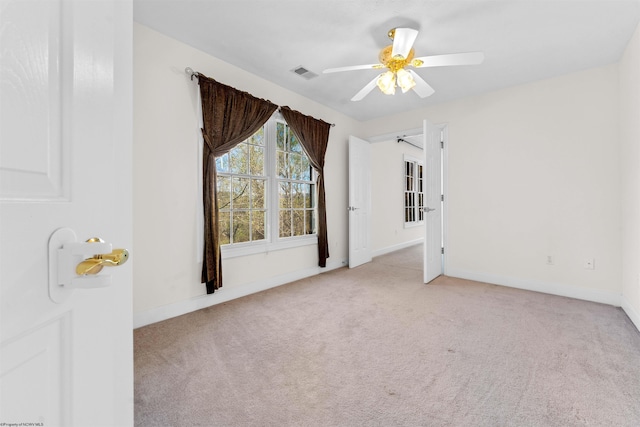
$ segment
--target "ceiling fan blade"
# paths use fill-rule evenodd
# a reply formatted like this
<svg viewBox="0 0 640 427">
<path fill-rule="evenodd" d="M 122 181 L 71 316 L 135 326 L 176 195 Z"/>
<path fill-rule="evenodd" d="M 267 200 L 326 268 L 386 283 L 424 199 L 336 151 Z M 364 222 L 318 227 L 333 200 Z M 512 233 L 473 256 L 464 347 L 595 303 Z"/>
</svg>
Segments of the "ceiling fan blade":
<svg viewBox="0 0 640 427">
<path fill-rule="evenodd" d="M 439 55 L 421 57 L 413 59 L 411 63 L 415 68 L 446 66 L 471 65 L 481 64 L 484 60 L 484 53 L 480 52 L 470 52 L 468 53 L 463 53 Z"/>
<path fill-rule="evenodd" d="M 380 78 L 380 74 L 372 80 L 355 95 L 351 98 L 351 101 L 357 101 L 361 100 L 375 88 L 377 84 L 377 80 Z"/>
<path fill-rule="evenodd" d="M 429 84 L 418 75 L 415 71 L 408 69 L 407 71 L 411 74 L 416 84 L 412 89 L 422 98 L 428 97 L 428 96 L 432 95 L 435 91 Z"/>
<path fill-rule="evenodd" d="M 323 73 L 332 73 L 337 72 L 357 70 L 368 69 L 377 69 L 384 68 L 384 65 L 380 64 L 368 64 L 364 65 L 348 66 L 344 67 L 332 68 L 323 70 Z"/>
<path fill-rule="evenodd" d="M 396 28 L 395 33 L 393 38 L 392 57 L 396 57 L 398 55 L 402 56 L 403 60 L 407 58 L 416 38 L 418 34 L 417 30 L 409 28 Z"/>
</svg>

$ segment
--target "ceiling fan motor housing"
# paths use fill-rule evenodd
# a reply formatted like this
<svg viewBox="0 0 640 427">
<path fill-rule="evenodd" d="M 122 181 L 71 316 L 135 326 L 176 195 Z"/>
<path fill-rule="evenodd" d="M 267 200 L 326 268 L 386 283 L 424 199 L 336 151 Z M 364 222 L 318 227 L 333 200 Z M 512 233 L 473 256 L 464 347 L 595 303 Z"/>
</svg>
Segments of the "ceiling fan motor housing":
<svg viewBox="0 0 640 427">
<path fill-rule="evenodd" d="M 393 46 L 389 45 L 382 49 L 379 54 L 379 59 L 381 64 L 383 64 L 393 72 L 395 72 L 403 68 L 407 65 L 409 65 L 414 57 L 415 52 L 413 48 L 409 51 L 407 58 L 403 58 L 400 56 L 392 57 L 392 52 Z"/>
</svg>

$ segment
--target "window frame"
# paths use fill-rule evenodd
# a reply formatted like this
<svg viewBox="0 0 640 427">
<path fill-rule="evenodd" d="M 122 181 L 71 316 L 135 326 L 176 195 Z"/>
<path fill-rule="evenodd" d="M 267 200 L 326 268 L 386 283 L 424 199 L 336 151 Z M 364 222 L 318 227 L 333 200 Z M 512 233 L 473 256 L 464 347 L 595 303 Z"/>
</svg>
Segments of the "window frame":
<svg viewBox="0 0 640 427">
<path fill-rule="evenodd" d="M 402 219 L 404 228 L 418 227 L 424 225 L 424 210 L 423 212 L 425 197 L 425 170 L 423 160 L 404 153 L 403 157 L 402 180 L 402 202 L 403 206 L 402 211 Z M 407 221 L 406 215 L 407 207 L 407 193 L 413 193 L 415 202 L 413 208 L 414 212 L 413 213 L 415 220 L 411 221 Z M 407 163 L 413 164 L 413 172 L 412 190 L 407 190 Z M 418 171 L 418 166 L 422 167 L 422 176 L 419 176 Z M 419 191 L 419 183 L 421 180 L 421 185 L 422 191 Z M 420 195 L 422 195 L 422 205 L 420 205 Z"/>
<path fill-rule="evenodd" d="M 265 155 L 264 159 L 266 184 L 266 195 L 265 199 L 266 207 L 265 240 L 226 244 L 220 246 L 222 259 L 226 259 L 312 245 L 317 245 L 318 240 L 316 233 L 297 236 L 279 237 L 279 219 L 280 215 L 279 196 L 279 184 L 282 179 L 277 174 L 277 123 L 281 122 L 288 126 L 280 113 L 276 111 L 264 125 Z M 317 192 L 317 173 L 312 166 L 310 180 L 313 185 Z M 317 233 L 317 197 L 314 197 L 315 204 L 314 227 Z"/>
</svg>

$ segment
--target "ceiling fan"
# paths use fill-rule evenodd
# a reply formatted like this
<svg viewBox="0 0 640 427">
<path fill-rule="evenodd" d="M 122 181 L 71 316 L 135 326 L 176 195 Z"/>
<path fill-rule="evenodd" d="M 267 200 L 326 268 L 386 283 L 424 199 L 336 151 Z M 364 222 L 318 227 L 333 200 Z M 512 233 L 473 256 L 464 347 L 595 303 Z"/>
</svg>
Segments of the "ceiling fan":
<svg viewBox="0 0 640 427">
<path fill-rule="evenodd" d="M 405 67 L 419 68 L 479 64 L 483 62 L 485 55 L 481 52 L 476 52 L 414 57 L 415 52 L 412 46 L 418 34 L 417 30 L 409 28 L 395 28 L 388 31 L 388 36 L 394 43 L 382 49 L 379 54 L 379 63 L 326 69 L 322 73 L 330 73 L 346 71 L 369 69 L 388 69 L 372 80 L 351 99 L 351 101 L 358 101 L 362 99 L 377 86 L 383 93 L 391 95 L 395 94 L 395 90 L 398 85 L 404 93 L 412 88 L 422 99 L 431 95 L 436 91 L 414 71 Z"/>
</svg>

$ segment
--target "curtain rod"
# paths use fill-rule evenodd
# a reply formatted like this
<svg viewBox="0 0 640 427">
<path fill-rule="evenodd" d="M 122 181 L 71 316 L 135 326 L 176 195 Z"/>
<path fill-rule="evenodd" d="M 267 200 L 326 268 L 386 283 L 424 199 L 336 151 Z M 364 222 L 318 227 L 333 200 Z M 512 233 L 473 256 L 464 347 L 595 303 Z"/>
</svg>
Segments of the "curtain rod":
<svg viewBox="0 0 640 427">
<path fill-rule="evenodd" d="M 199 77 L 200 73 L 196 71 L 189 67 L 186 67 L 185 69 L 185 73 L 189 76 L 192 81 L 194 77 L 197 78 Z M 333 123 L 330 123 L 331 128 L 337 126 Z"/>
<path fill-rule="evenodd" d="M 185 73 L 189 76 L 192 81 L 195 76 L 197 79 L 200 73 L 196 72 L 191 68 L 190 67 L 186 67 L 185 69 Z"/>
<path fill-rule="evenodd" d="M 418 145 L 418 144 L 411 141 L 405 139 L 401 137 L 396 137 L 397 141 L 397 143 L 403 142 L 418 148 L 424 148 L 420 145 Z"/>
<path fill-rule="evenodd" d="M 331 123 L 329 123 L 330 127 L 335 127 L 336 125 L 337 124 Z M 281 109 L 279 106 L 278 109 L 279 113 L 281 110 Z"/>
</svg>

